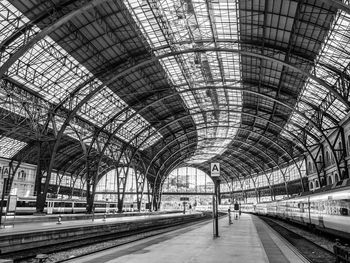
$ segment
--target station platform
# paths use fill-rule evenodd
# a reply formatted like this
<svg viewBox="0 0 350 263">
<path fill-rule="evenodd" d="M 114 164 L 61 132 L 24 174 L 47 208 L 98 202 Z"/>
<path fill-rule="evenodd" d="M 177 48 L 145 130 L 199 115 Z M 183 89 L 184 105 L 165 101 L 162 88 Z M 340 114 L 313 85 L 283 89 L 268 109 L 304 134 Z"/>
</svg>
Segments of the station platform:
<svg viewBox="0 0 350 263">
<path fill-rule="evenodd" d="M 88 214 L 84 213 L 66 214 L 49 214 L 33 215 L 29 215 L 3 216 L 2 221 L 2 226 L 9 227 L 17 226 L 21 224 L 25 224 L 37 222 L 57 222 L 59 215 L 62 221 L 70 221 L 83 220 L 88 221 L 94 219 L 102 219 L 105 215 L 107 219 L 109 218 L 130 217 L 135 216 L 139 216 L 156 215 L 176 213 L 183 213 L 179 210 L 166 210 L 164 211 L 155 211 L 151 212 L 147 211 L 137 212 L 110 213 L 100 213 Z"/>
<path fill-rule="evenodd" d="M 89 214 L 89 218 L 81 218 L 77 219 L 75 214 L 73 218 L 68 215 L 63 215 L 61 219 L 60 224 L 58 224 L 58 215 L 54 216 L 54 220 L 42 221 L 35 221 L 36 216 L 25 216 L 26 220 L 20 222 L 16 222 L 12 225 L 8 225 L 3 228 L 0 228 L 0 236 L 12 235 L 22 233 L 35 233 L 39 231 L 44 231 L 53 230 L 74 228 L 80 226 L 92 226 L 102 224 L 111 224 L 125 222 L 135 222 L 147 219 L 155 219 L 165 217 L 174 217 L 184 214 L 179 212 L 177 213 L 153 213 L 135 215 L 137 214 L 125 214 L 122 216 L 114 215 L 116 216 L 111 215 L 104 220 L 102 213 L 94 218 Z"/>
<path fill-rule="evenodd" d="M 247 263 L 258 263 L 262 262 L 277 263 L 304 263 L 309 262 L 296 251 L 282 238 L 273 230 L 257 217 L 249 214 L 242 214 L 238 220 L 233 220 L 232 224 L 228 224 L 228 217 L 219 220 L 219 237 L 213 237 L 213 226 L 212 222 L 201 223 L 200 226 L 191 226 L 165 234 L 149 238 L 95 254 L 76 259 L 70 260 L 71 263 L 117 263 L 121 262 L 136 263 L 142 262 L 153 263 L 175 262 L 208 263 L 213 263 L 217 262 L 224 263 L 228 262 Z"/>
</svg>

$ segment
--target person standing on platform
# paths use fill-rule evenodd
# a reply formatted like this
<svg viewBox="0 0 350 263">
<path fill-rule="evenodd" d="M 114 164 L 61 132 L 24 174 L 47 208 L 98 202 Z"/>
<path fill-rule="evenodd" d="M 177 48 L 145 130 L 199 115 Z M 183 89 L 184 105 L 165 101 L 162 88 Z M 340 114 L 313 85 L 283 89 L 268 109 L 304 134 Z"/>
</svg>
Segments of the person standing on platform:
<svg viewBox="0 0 350 263">
<path fill-rule="evenodd" d="M 235 211 L 234 215 L 236 220 L 238 219 L 238 216 L 240 208 L 239 204 L 236 202 L 235 201 L 234 207 L 234 211 Z"/>
</svg>

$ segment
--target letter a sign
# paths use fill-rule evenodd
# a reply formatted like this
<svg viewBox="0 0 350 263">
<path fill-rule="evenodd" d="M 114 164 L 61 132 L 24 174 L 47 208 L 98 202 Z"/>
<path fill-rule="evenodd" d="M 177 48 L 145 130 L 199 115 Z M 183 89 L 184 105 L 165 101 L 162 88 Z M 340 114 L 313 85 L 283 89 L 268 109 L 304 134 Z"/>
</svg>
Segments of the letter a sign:
<svg viewBox="0 0 350 263">
<path fill-rule="evenodd" d="M 220 175 L 220 164 L 218 163 L 211 163 L 211 177 L 219 177 Z"/>
</svg>

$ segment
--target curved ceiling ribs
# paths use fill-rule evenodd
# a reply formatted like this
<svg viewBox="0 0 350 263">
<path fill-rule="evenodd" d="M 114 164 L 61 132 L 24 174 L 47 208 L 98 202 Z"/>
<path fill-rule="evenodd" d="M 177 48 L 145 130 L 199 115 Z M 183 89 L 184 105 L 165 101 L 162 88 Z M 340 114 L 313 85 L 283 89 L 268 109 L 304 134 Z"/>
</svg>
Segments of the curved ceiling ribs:
<svg viewBox="0 0 350 263">
<path fill-rule="evenodd" d="M 132 1 L 109 1 L 105 0 L 75 1 L 54 1 L 38 4 L 31 0 L 26 5 L 17 0 L 9 1 L 28 17 L 0 42 L 1 61 L 0 78 L 15 82 L 11 69 L 30 53 L 40 43 L 49 37 L 70 56 L 81 65 L 72 68 L 84 67 L 86 71 L 76 71 L 83 77 L 51 102 L 51 114 L 56 114 L 58 128 L 52 127 L 50 120 L 39 124 L 48 127 L 54 144 L 48 173 L 59 167 L 68 171 L 78 170 L 85 165 L 84 154 L 96 157 L 95 164 L 107 167 L 111 163 L 121 163 L 125 154 L 128 163 L 137 162 L 136 156 L 142 155 L 148 165 L 145 174 L 155 170 L 154 182 L 161 182 L 171 169 L 185 164 L 196 152 L 204 151 L 214 146 L 203 147 L 202 143 L 218 140 L 230 140 L 221 155 L 192 166 L 207 170 L 210 161 L 223 162 L 225 181 L 266 173 L 267 169 L 281 168 L 295 162 L 322 138 L 331 146 L 321 122 L 315 115 L 321 115 L 327 122 L 327 128 L 338 127 L 341 117 L 333 114 L 316 102 L 302 95 L 308 82 L 313 82 L 326 92 L 347 112 L 350 107 L 348 96 L 339 86 L 329 82 L 322 72 L 330 72 L 338 78 L 349 80 L 349 76 L 332 64 L 319 61 L 318 57 L 338 9 L 349 13 L 349 6 L 334 0 L 324 0 L 319 3 L 313 0 L 279 2 L 275 0 L 266 0 L 262 6 L 259 1 L 237 1 L 237 19 L 230 20 L 230 26 L 236 23 L 240 33 L 239 38 L 223 38 L 220 24 L 213 15 L 225 12 L 220 3 L 192 0 L 178 0 L 182 9 L 184 2 L 191 3 L 193 10 L 184 9 L 189 37 L 177 38 L 172 21 L 167 22 L 167 30 L 161 22 L 167 11 L 159 8 L 158 4 L 152 7 L 149 1 L 142 0 L 144 13 L 147 5 L 157 23 L 153 29 L 161 28 L 157 42 L 150 41 L 140 17 L 133 13 Z M 75 146 L 71 148 L 68 130 L 75 129 L 85 132 L 84 128 L 77 128 L 80 122 L 85 122 L 91 135 L 79 140 L 83 145 L 87 144 L 87 151 Z M 231 61 L 232 65 L 239 62 L 240 79 L 228 78 L 222 57 L 231 54 L 239 57 L 239 61 Z M 195 6 L 206 3 L 206 18 L 210 25 L 208 32 L 204 33 Z M 182 82 L 175 83 L 165 63 L 166 59 L 178 63 Z M 239 116 L 239 124 L 221 124 L 218 117 L 221 113 L 225 116 Z M 116 110 L 106 114 L 93 109 L 93 105 L 98 106 L 99 99 Z M 29 82 L 22 84 L 26 90 L 47 101 L 43 92 L 33 89 Z M 218 136 L 219 128 L 237 130 L 232 139 L 228 135 Z M 200 69 L 201 78 L 193 80 L 188 64 Z M 198 94 L 205 94 L 212 105 L 205 109 Z M 234 103 L 228 103 L 233 92 L 241 97 Z M 211 131 L 217 132 L 215 138 L 202 138 Z M 213 65 L 215 60 L 219 69 L 212 69 Z M 190 107 L 187 100 L 193 100 L 194 105 Z M 312 14 L 318 15 L 319 20 L 312 18 Z M 76 159 L 68 163 L 64 160 L 72 158 Z M 113 150 L 119 154 L 111 157 Z M 275 23 L 282 18 L 285 22 Z M 225 102 L 226 109 L 220 107 Z M 329 147 L 335 156 L 334 148 Z"/>
</svg>

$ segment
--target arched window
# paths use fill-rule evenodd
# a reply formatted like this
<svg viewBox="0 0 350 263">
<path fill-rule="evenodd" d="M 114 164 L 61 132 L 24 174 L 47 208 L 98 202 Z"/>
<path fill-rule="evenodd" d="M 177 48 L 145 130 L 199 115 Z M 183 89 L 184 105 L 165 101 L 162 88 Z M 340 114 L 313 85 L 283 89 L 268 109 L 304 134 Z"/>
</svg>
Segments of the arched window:
<svg viewBox="0 0 350 263">
<path fill-rule="evenodd" d="M 318 163 L 317 166 L 318 164 L 318 168 L 319 170 L 322 166 L 323 161 L 322 160 L 322 154 L 321 156 L 320 154 Z"/>
<path fill-rule="evenodd" d="M 348 178 L 348 174 L 347 176 L 344 170 L 342 172 L 342 179 L 344 179 Z"/>
<path fill-rule="evenodd" d="M 331 175 L 330 177 L 329 175 L 327 178 L 327 184 L 329 185 L 333 184 L 332 179 Z"/>
<path fill-rule="evenodd" d="M 207 192 L 211 193 L 214 192 L 214 184 L 210 176 L 201 170 L 191 167 L 182 167 L 174 170 L 170 173 L 165 182 L 162 189 L 163 193 L 176 192 L 203 192 L 203 193 Z"/>
<path fill-rule="evenodd" d="M 141 176 L 139 171 L 132 168 L 126 169 L 119 167 L 117 169 L 113 169 L 107 172 L 99 181 L 96 187 L 96 192 L 104 192 L 96 195 L 96 200 L 108 200 L 113 202 L 117 200 L 117 193 L 124 191 L 129 193 L 124 195 L 124 203 L 133 203 L 136 197 L 137 189 L 140 191 L 146 190 L 147 184 L 147 179 Z M 136 181 L 138 177 L 139 181 Z M 141 185 L 137 184 L 141 182 Z"/>
<path fill-rule="evenodd" d="M 324 180 L 325 182 L 325 180 L 322 176 L 321 181 L 321 182 L 320 186 L 324 186 L 325 184 Z"/>
<path fill-rule="evenodd" d="M 336 172 L 335 177 L 335 182 L 338 182 L 340 179 L 339 180 L 339 176 Z"/>
<path fill-rule="evenodd" d="M 313 182 L 310 182 L 309 185 L 310 190 L 314 189 L 313 188 Z"/>
<path fill-rule="evenodd" d="M 310 160 L 309 165 L 309 173 L 312 173 L 312 164 Z"/>
<path fill-rule="evenodd" d="M 318 188 L 319 186 L 319 181 L 317 180 L 315 180 L 315 187 Z"/>
</svg>

